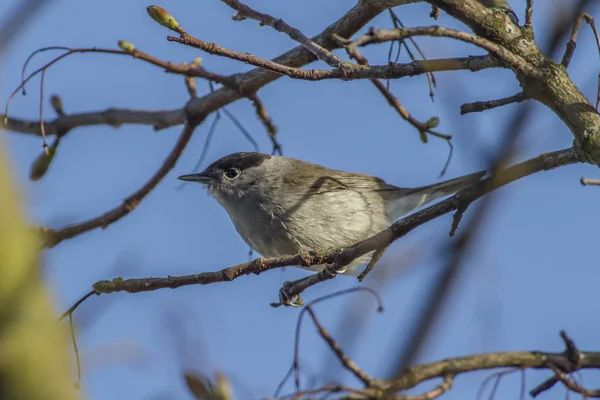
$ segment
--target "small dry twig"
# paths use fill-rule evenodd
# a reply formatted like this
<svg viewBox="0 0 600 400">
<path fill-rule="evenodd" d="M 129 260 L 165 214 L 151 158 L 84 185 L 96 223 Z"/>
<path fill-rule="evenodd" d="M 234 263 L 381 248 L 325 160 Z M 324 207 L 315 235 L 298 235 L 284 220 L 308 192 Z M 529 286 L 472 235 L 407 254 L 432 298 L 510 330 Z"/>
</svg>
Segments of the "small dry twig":
<svg viewBox="0 0 600 400">
<path fill-rule="evenodd" d="M 508 64 L 512 67 L 528 76 L 537 77 L 540 71 L 520 56 L 493 42 L 479 36 L 465 32 L 439 26 L 430 26 L 426 27 L 420 27 L 386 30 L 371 29 L 369 33 L 358 38 L 348 45 L 351 50 L 358 47 L 395 40 L 401 40 L 409 37 L 416 36 L 448 37 L 456 39 L 464 42 L 473 44 L 489 52 Z"/>
<path fill-rule="evenodd" d="M 86 221 L 56 229 L 43 228 L 43 247 L 52 248 L 64 240 L 72 238 L 86 232 L 99 228 L 105 228 L 111 224 L 119 220 L 134 210 L 137 206 L 162 180 L 175 165 L 189 141 L 195 129 L 203 120 L 194 120 L 185 124 L 178 140 L 169 154 L 165 159 L 160 167 L 142 187 L 124 200 L 122 204 L 110 210 L 99 216 Z"/>
<path fill-rule="evenodd" d="M 248 97 L 252 102 L 255 108 L 257 116 L 267 131 L 270 140 L 272 144 L 272 154 L 283 155 L 282 150 L 281 144 L 277 141 L 276 135 L 278 131 L 267 111 L 263 103 L 256 93 L 248 96 Z"/>
<path fill-rule="evenodd" d="M 526 17 L 525 22 L 523 27 L 527 29 L 532 29 L 532 25 L 533 7 L 533 0 L 527 0 L 526 5 Z"/>
<path fill-rule="evenodd" d="M 600 186 L 600 180 L 596 179 L 591 179 L 582 177 L 580 181 L 582 185 L 586 186 L 587 185 Z"/>
<path fill-rule="evenodd" d="M 447 170 L 453 154 L 453 146 L 451 142 L 452 136 L 441 133 L 433 130 L 433 126 L 437 125 L 439 122 L 435 117 L 426 122 L 422 122 L 415 119 L 381 81 L 374 79 L 370 79 L 370 81 L 384 97 L 390 106 L 396 110 L 399 115 L 417 129 L 422 141 L 426 144 L 428 134 L 445 140 L 449 146 L 449 154 L 439 176 L 443 176 Z M 357 61 L 361 65 L 368 65 L 368 59 L 358 52 L 357 48 L 351 48 L 347 45 L 346 49 L 349 55 Z M 340 43 L 348 43 L 347 39 L 342 38 L 337 34 L 332 37 Z"/>
<path fill-rule="evenodd" d="M 261 26 L 267 25 L 278 31 L 286 34 L 293 40 L 299 43 L 316 56 L 320 60 L 335 68 L 342 68 L 343 61 L 326 49 L 314 42 L 300 31 L 290 26 L 281 19 L 274 18 L 270 15 L 259 12 L 253 9 L 237 0 L 220 0 L 238 13 L 232 17 L 233 20 L 240 21 L 249 18 L 258 21 Z"/>
<path fill-rule="evenodd" d="M 594 19 L 590 15 L 586 13 L 582 13 L 577 16 L 571 35 L 567 43 L 565 52 L 562 59 L 561 63 L 566 69 L 569 66 L 573 55 L 576 48 L 576 41 L 579 31 L 582 22 L 584 21 L 589 24 L 594 34 L 599 53 L 600 53 L 600 37 L 595 25 Z"/>
<path fill-rule="evenodd" d="M 529 98 L 522 92 L 518 93 L 518 94 L 508 97 L 500 99 L 484 101 L 480 101 L 471 103 L 464 104 L 460 107 L 460 111 L 461 115 L 476 112 L 480 112 L 503 106 L 515 103 L 519 103 Z"/>
<path fill-rule="evenodd" d="M 278 386 L 274 395 L 276 398 L 292 373 L 294 374 L 294 381 L 296 392 L 300 391 L 299 349 L 300 339 L 300 333 L 304 315 L 306 313 L 310 313 L 321 337 L 325 340 L 342 364 L 367 386 L 369 386 L 369 382 L 372 384 L 376 381 L 357 367 L 355 363 L 346 356 L 334 340 L 320 324 L 314 315 L 312 306 L 327 300 L 344 295 L 360 291 L 368 292 L 374 296 L 378 304 L 377 311 L 382 313 L 383 307 L 380 297 L 374 290 L 364 287 L 355 287 L 323 296 L 312 301 L 303 308 L 299 314 L 296 326 L 294 345 L 294 354 L 292 366 Z"/>
<path fill-rule="evenodd" d="M 365 268 L 357 278 L 359 282 L 362 282 L 375 266 L 375 265 L 381 258 L 390 246 L 386 246 L 382 248 L 375 251 L 372 256 L 371 259 Z"/>
<path fill-rule="evenodd" d="M 433 103 L 434 100 L 434 89 L 436 85 L 436 81 L 435 76 L 432 72 L 426 74 L 428 82 L 429 90 L 429 94 Z M 394 28 L 405 28 L 404 24 L 401 21 L 392 9 L 390 7 L 389 12 L 393 22 Z M 415 48 L 423 60 L 427 59 L 425 55 L 420 48 L 416 42 L 412 37 L 409 37 L 408 40 Z M 398 42 L 404 46 L 411 60 L 415 61 L 416 59 L 413 54 L 408 45 L 403 40 Z M 439 9 L 432 5 L 432 14 L 433 14 L 436 9 L 439 17 Z M 399 44 L 397 56 L 395 62 L 397 62 L 400 52 L 400 46 Z M 386 86 L 389 91 L 389 80 L 388 78 Z M 390 46 L 390 53 L 391 55 L 392 46 Z M 438 18 L 436 17 L 430 14 L 434 19 Z M 390 58 L 388 55 L 388 62 L 390 62 Z"/>
</svg>

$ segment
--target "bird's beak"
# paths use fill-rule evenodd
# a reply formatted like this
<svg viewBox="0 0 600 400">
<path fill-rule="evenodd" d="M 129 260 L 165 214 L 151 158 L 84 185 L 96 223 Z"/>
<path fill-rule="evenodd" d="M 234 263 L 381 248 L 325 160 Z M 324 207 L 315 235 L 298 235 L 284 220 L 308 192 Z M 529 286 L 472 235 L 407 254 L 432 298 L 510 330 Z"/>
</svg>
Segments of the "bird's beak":
<svg viewBox="0 0 600 400">
<path fill-rule="evenodd" d="M 194 174 L 190 174 L 179 176 L 177 179 L 185 181 L 196 182 L 203 184 L 209 184 L 213 183 L 215 179 L 213 177 L 200 173 L 196 173 Z"/>
</svg>

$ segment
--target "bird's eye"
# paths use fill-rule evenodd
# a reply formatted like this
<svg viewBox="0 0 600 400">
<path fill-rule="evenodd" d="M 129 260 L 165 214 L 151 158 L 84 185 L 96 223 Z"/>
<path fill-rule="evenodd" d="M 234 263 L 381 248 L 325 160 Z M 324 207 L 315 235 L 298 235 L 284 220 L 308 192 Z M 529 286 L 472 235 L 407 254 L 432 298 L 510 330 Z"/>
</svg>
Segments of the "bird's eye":
<svg viewBox="0 0 600 400">
<path fill-rule="evenodd" d="M 225 171 L 225 176 L 229 179 L 235 179 L 240 176 L 241 172 L 238 168 L 231 168 Z"/>
</svg>

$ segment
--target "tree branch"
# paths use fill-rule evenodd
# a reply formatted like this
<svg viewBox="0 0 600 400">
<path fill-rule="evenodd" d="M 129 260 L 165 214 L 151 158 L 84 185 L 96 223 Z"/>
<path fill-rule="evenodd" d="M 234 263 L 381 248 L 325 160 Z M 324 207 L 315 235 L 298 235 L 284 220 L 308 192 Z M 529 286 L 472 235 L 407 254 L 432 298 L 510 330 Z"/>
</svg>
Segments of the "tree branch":
<svg viewBox="0 0 600 400">
<path fill-rule="evenodd" d="M 231 18 L 238 21 L 248 18 L 258 21 L 261 25 L 267 25 L 280 32 L 287 34 L 289 37 L 302 45 L 312 53 L 320 60 L 335 68 L 341 68 L 343 61 L 326 49 L 317 44 L 307 37 L 299 30 L 290 26 L 281 19 L 274 18 L 270 15 L 261 13 L 236 0 L 220 0 L 239 13 Z"/>
<path fill-rule="evenodd" d="M 526 60 L 538 73 L 534 76 L 516 73 L 516 76 L 523 88 L 523 92 L 527 97 L 537 100 L 551 109 L 570 129 L 575 139 L 575 148 L 579 152 L 586 162 L 600 166 L 600 115 L 581 91 L 570 78 L 565 68 L 547 57 L 540 49 L 534 40 L 533 35 L 513 24 L 504 12 L 487 7 L 475 0 L 427 0 L 427 2 L 440 8 L 467 25 L 478 35 L 497 45 L 501 46 L 514 55 Z"/>
<path fill-rule="evenodd" d="M 461 105 L 460 110 L 461 116 L 469 113 L 478 112 L 484 111 L 503 106 L 515 103 L 520 103 L 527 99 L 523 92 L 520 92 L 515 95 L 501 99 L 484 101 L 480 101 Z"/>
<path fill-rule="evenodd" d="M 439 26 L 428 26 L 430 27 L 399 28 L 388 30 L 383 30 L 371 29 L 369 33 L 360 37 L 347 46 L 352 50 L 361 46 L 365 46 L 371 44 L 404 39 L 409 37 L 420 36 L 447 37 L 474 44 L 496 56 L 513 68 L 529 76 L 536 76 L 540 73 L 525 59 L 500 45 L 478 36 L 465 32 Z"/>
<path fill-rule="evenodd" d="M 118 278 L 96 282 L 93 287 L 97 294 L 104 294 L 122 291 L 133 293 L 152 291 L 165 288 L 175 288 L 191 285 L 205 285 L 220 282 L 228 282 L 245 275 L 258 274 L 270 270 L 287 266 L 302 266 L 306 267 L 330 263 L 331 268 L 326 268 L 322 271 L 287 285 L 286 294 L 289 300 L 298 295 L 309 286 L 335 277 L 340 269 L 362 255 L 384 248 L 419 226 L 434 219 L 457 209 L 462 205 L 471 203 L 476 199 L 511 182 L 540 171 L 545 171 L 582 161 L 573 148 L 543 154 L 503 170 L 493 176 L 493 180 L 485 179 L 475 186 L 461 191 L 449 198 L 399 220 L 378 234 L 352 246 L 321 252 L 314 250 L 299 254 L 267 258 L 260 258 L 216 271 L 183 276 L 169 276 L 165 278 L 140 278 L 128 279 Z"/>
<path fill-rule="evenodd" d="M 182 132 L 177 142 L 156 173 L 141 188 L 124 200 L 122 204 L 99 216 L 83 222 L 63 227 L 58 229 L 40 228 L 43 239 L 43 246 L 50 248 L 55 246 L 64 240 L 69 239 L 97 228 L 104 228 L 124 217 L 135 209 L 140 202 L 156 187 L 174 166 L 188 143 L 195 129 L 202 121 L 202 119 L 192 120 L 185 124 Z"/>
<path fill-rule="evenodd" d="M 570 362 L 564 353 L 550 353 L 531 351 L 533 352 L 509 352 L 481 354 L 443 360 L 431 363 L 409 367 L 397 378 L 389 382 L 388 390 L 393 391 L 405 390 L 414 387 L 420 383 L 435 378 L 443 377 L 447 374 L 457 375 L 473 371 L 500 368 L 521 368 L 550 369 L 548 362 L 560 365 Z M 582 352 L 582 362 L 579 369 L 600 368 L 600 352 Z"/>
</svg>

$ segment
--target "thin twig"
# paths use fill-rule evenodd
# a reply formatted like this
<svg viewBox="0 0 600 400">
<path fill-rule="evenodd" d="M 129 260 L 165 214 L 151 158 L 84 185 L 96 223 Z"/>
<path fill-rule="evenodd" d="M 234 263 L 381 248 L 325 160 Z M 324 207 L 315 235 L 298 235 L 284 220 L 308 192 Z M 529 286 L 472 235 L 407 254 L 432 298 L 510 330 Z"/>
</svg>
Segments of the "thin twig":
<svg viewBox="0 0 600 400">
<path fill-rule="evenodd" d="M 366 267 L 357 278 L 359 282 L 362 282 L 365 278 L 371 271 L 387 250 L 390 246 L 386 246 L 382 248 L 375 251 L 372 256 L 371 259 Z"/>
<path fill-rule="evenodd" d="M 551 363 L 549 363 L 548 368 L 552 369 L 558 379 L 569 389 L 573 391 L 581 394 L 586 397 L 600 398 L 600 389 L 593 390 L 584 388 L 579 385 L 567 377 L 565 373 Z"/>
<path fill-rule="evenodd" d="M 77 376 L 77 380 L 74 387 L 79 388 L 80 386 L 81 376 L 81 372 L 80 357 L 75 334 L 73 323 L 72 313 L 70 313 L 69 316 L 69 324 L 72 343 L 76 360 Z"/>
<path fill-rule="evenodd" d="M 300 332 L 303 320 L 303 316 L 307 312 L 308 308 L 313 306 L 321 302 L 337 297 L 360 291 L 368 292 L 374 296 L 378 304 L 377 311 L 382 313 L 383 306 L 379 295 L 372 289 L 364 287 L 355 287 L 323 296 L 312 301 L 304 308 L 300 311 L 296 325 L 294 345 L 294 352 L 293 363 L 291 368 L 279 385 L 275 395 L 276 397 L 292 372 L 294 373 L 295 390 L 300 392 L 299 352 L 300 336 Z M 369 379 L 368 374 L 367 376 L 362 378 Z"/>
<path fill-rule="evenodd" d="M 524 58 L 491 41 L 479 36 L 465 32 L 439 26 L 429 26 L 427 27 L 421 27 L 383 30 L 371 29 L 369 33 L 358 38 L 347 46 L 352 50 L 358 47 L 395 40 L 400 40 L 414 36 L 422 36 L 445 37 L 453 38 L 464 42 L 473 44 L 487 51 L 496 56 L 517 70 L 529 76 L 535 77 L 539 76 L 540 72 Z"/>
<path fill-rule="evenodd" d="M 66 317 L 72 315 L 73 312 L 86 300 L 93 295 L 98 294 L 95 290 L 92 290 L 83 296 L 77 301 L 67 310 L 60 316 L 59 321 L 61 321 Z"/>
<path fill-rule="evenodd" d="M 453 376 L 449 374 L 443 377 L 443 382 L 439 385 L 424 393 L 419 395 L 412 395 L 406 396 L 405 400 L 431 400 L 435 399 L 439 397 L 451 389 L 453 382 Z"/>
<path fill-rule="evenodd" d="M 581 178 L 580 183 L 585 186 L 588 185 L 600 186 L 600 180 L 597 179 Z"/>
<path fill-rule="evenodd" d="M 278 131 L 261 100 L 256 93 L 248 96 L 248 97 L 252 102 L 255 108 L 257 116 L 267 131 L 270 140 L 272 144 L 272 154 L 283 155 L 281 146 L 276 137 Z"/>
<path fill-rule="evenodd" d="M 83 222 L 67 226 L 57 229 L 46 229 L 43 236 L 44 240 L 44 247 L 52 248 L 64 240 L 72 238 L 86 232 L 99 228 L 105 228 L 111 224 L 119 220 L 134 210 L 137 206 L 162 180 L 173 167 L 181 155 L 188 143 L 197 125 L 203 121 L 197 120 L 186 123 L 178 140 L 170 153 L 165 159 L 160 167 L 150 179 L 139 189 L 123 201 L 121 205 L 114 208 L 99 216 Z"/>
<path fill-rule="evenodd" d="M 36 54 L 47 51 L 54 50 L 60 50 L 67 51 L 71 50 L 70 48 L 62 46 L 50 46 L 48 47 L 47 47 L 36 50 L 29 55 L 22 67 L 21 75 L 22 89 L 22 95 L 24 96 L 26 95 L 25 84 L 25 75 L 26 69 L 29 63 L 33 58 Z"/>
<path fill-rule="evenodd" d="M 399 40 L 414 36 L 425 36 L 448 37 L 474 44 L 490 52 L 519 71 L 536 78 L 540 72 L 523 58 L 496 44 L 479 36 L 447 28 L 436 26 L 388 30 L 373 30 L 368 34 L 360 37 L 350 44 L 351 48 L 365 45 L 393 40 Z M 167 40 L 200 49 L 208 53 L 232 59 L 246 63 L 296 79 L 313 80 L 330 79 L 334 77 L 345 79 L 355 79 L 365 73 L 364 67 L 354 66 L 350 63 L 345 63 L 343 71 L 337 70 L 304 70 L 284 65 L 274 61 L 263 59 L 248 53 L 243 53 L 228 49 L 213 43 L 203 41 L 186 34 L 179 37 L 168 36 Z M 386 66 L 386 69 L 391 69 L 397 66 Z M 371 78 L 380 78 L 376 76 Z"/>
<path fill-rule="evenodd" d="M 529 29 L 533 28 L 532 27 L 533 4 L 533 0 L 527 0 L 526 5 L 526 15 L 525 22 L 523 27 Z"/>
<path fill-rule="evenodd" d="M 500 99 L 484 101 L 480 101 L 461 105 L 460 110 L 461 116 L 469 113 L 478 112 L 484 111 L 503 106 L 515 103 L 519 103 L 529 98 L 522 92 L 518 93 L 518 94 L 508 97 Z"/>
<path fill-rule="evenodd" d="M 306 305 L 306 310 L 316 326 L 319 334 L 328 345 L 343 366 L 352 373 L 367 387 L 371 387 L 376 386 L 376 381 L 359 367 L 354 361 L 347 356 L 345 354 L 339 345 L 323 327 L 318 320 L 316 315 L 313 310 L 311 305 Z"/>
<path fill-rule="evenodd" d="M 187 77 L 187 76 L 183 79 L 185 79 L 186 88 L 187 88 L 190 98 L 196 98 L 197 96 L 197 91 L 195 81 L 196 80 L 192 77 Z"/>
<path fill-rule="evenodd" d="M 39 113 L 40 129 L 41 134 L 43 143 L 43 148 L 47 156 L 49 155 L 48 145 L 46 140 L 46 136 L 44 124 L 43 114 L 44 92 L 44 86 L 45 70 L 42 70 L 41 74 L 40 85 Z"/>
<path fill-rule="evenodd" d="M 175 73 L 187 76 L 203 78 L 209 80 L 222 84 L 227 87 L 236 88 L 234 78 L 208 72 L 204 68 L 187 65 L 181 65 L 161 60 L 135 49 L 129 51 L 97 48 L 83 48 L 69 49 L 64 53 L 54 58 L 33 72 L 23 79 L 16 89 L 12 92 L 7 101 L 4 114 L 5 124 L 8 124 L 8 113 L 10 105 L 13 99 L 20 90 L 24 88 L 27 82 L 37 75 L 42 73 L 57 62 L 70 55 L 80 53 L 98 53 L 105 54 L 124 55 L 145 61 L 149 63 L 163 68 L 168 72 Z M 39 49 L 39 51 L 44 51 L 48 49 L 61 49 L 61 47 Z"/>
<path fill-rule="evenodd" d="M 526 381 L 526 371 L 527 370 L 523 369 L 521 371 L 521 381 L 520 394 L 519 399 L 521 400 L 525 400 L 526 396 L 526 386 L 527 388 Z"/>
<path fill-rule="evenodd" d="M 558 368 L 560 366 L 561 371 L 569 372 L 573 372 L 581 367 L 582 356 L 581 352 L 577 347 L 573 340 L 567 335 L 565 331 L 560 331 L 560 335 L 565 345 L 565 350 L 563 353 L 566 358 L 566 362 L 562 362 L 559 364 L 555 362 L 548 362 L 550 367 Z M 530 391 L 531 397 L 536 397 L 543 392 L 548 390 L 561 380 L 559 376 L 555 374 L 555 375 L 551 377 Z"/>
<path fill-rule="evenodd" d="M 423 142 L 427 142 L 426 134 L 428 134 L 446 140 L 449 146 L 449 154 L 443 168 L 440 173 L 440 177 L 444 175 L 450 163 L 453 153 L 453 146 L 451 142 L 452 136 L 441 133 L 433 130 L 429 122 L 421 122 L 417 120 L 412 116 L 392 93 L 386 87 L 382 82 L 376 79 L 370 79 L 370 81 L 384 97 L 390 106 L 396 110 L 399 115 L 417 129 Z M 361 65 L 368 65 L 368 60 L 355 48 L 346 47 L 347 53 Z M 347 40 L 337 35 L 333 35 L 334 39 L 341 43 L 345 42 Z"/>
<path fill-rule="evenodd" d="M 435 75 L 431 72 L 425 74 L 428 81 L 429 91 L 429 95 L 433 103 L 434 100 L 434 89 L 436 86 L 436 82 Z M 389 10 L 395 28 L 405 28 L 404 24 L 401 21 L 391 8 Z M 415 48 L 423 60 L 427 59 L 425 55 L 421 50 L 416 41 L 412 37 L 408 37 L 409 41 Z M 399 42 L 404 45 L 409 57 L 413 61 L 417 60 L 416 59 L 413 54 L 408 45 L 403 41 Z M 398 50 L 398 54 L 396 60 L 396 62 L 400 53 Z M 433 11 L 434 7 L 431 9 L 433 13 Z M 389 83 L 388 88 L 389 90 Z"/>
<path fill-rule="evenodd" d="M 561 63 L 566 69 L 569 66 L 574 52 L 576 48 L 576 41 L 582 21 L 584 21 L 589 24 L 594 34 L 596 40 L 596 44 L 600 55 L 600 37 L 595 25 L 594 19 L 590 15 L 586 13 L 582 13 L 577 16 L 569 41 L 567 43 L 565 52 L 562 59 Z"/>
<path fill-rule="evenodd" d="M 372 79 L 370 80 L 393 108 L 397 111 L 400 116 L 416 128 L 421 133 L 427 133 L 439 138 L 446 140 L 451 140 L 452 136 L 440 133 L 433 130 L 431 128 L 426 122 L 421 122 L 415 119 L 410 114 L 398 100 L 385 86 L 382 82 L 376 79 Z M 349 55 L 357 61 L 361 65 L 368 65 L 368 60 L 363 55 L 359 53 L 357 49 L 348 47 L 346 49 Z M 338 37 L 333 37 L 342 40 L 344 40 Z"/>
<path fill-rule="evenodd" d="M 343 61 L 326 49 L 314 42 L 300 31 L 284 22 L 282 19 L 275 18 L 270 15 L 259 12 L 253 9 L 237 0 L 220 0 L 239 13 L 231 18 L 238 21 L 248 18 L 258 21 L 261 25 L 267 25 L 278 31 L 286 34 L 293 40 L 299 43 L 316 56 L 320 60 L 335 68 L 342 68 Z"/>
</svg>

